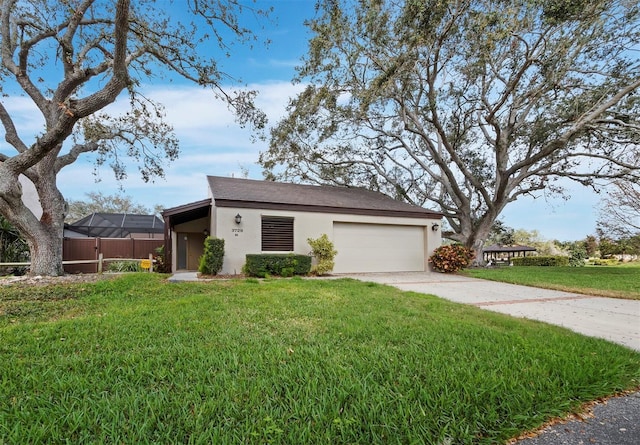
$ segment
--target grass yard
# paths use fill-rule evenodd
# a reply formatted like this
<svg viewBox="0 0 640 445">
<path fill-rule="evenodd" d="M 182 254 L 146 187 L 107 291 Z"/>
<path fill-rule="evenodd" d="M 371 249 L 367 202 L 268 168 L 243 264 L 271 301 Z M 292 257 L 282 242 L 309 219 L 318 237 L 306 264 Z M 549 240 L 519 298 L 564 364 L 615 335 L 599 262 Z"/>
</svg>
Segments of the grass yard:
<svg viewBox="0 0 640 445">
<path fill-rule="evenodd" d="M 557 290 L 608 297 L 632 299 L 640 299 L 640 263 L 630 263 L 624 265 L 614 266 L 556 267 L 529 266 L 513 267 L 467 269 L 462 273 L 472 277 Z"/>
<path fill-rule="evenodd" d="M 337 444 L 497 444 L 579 407 L 581 403 L 640 385 L 640 354 L 620 346 L 534 321 L 521 320 L 381 285 L 350 280 L 246 280 L 199 283 L 169 283 L 154 274 L 131 274 L 117 279 L 88 284 L 26 288 L 0 287 L 0 443 L 176 443 L 283 444 L 306 443 Z"/>
</svg>

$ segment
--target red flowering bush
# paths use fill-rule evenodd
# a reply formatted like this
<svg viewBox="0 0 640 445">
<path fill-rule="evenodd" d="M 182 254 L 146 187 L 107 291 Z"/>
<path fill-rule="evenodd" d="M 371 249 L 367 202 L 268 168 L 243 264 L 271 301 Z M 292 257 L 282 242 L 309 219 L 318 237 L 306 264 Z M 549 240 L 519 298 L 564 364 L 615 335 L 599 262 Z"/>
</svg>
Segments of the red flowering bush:
<svg viewBox="0 0 640 445">
<path fill-rule="evenodd" d="M 456 272 L 470 265 L 475 256 L 474 252 L 470 249 L 460 244 L 453 244 L 451 245 L 443 245 L 435 249 L 429 261 L 434 269 L 441 272 L 450 273 Z"/>
</svg>

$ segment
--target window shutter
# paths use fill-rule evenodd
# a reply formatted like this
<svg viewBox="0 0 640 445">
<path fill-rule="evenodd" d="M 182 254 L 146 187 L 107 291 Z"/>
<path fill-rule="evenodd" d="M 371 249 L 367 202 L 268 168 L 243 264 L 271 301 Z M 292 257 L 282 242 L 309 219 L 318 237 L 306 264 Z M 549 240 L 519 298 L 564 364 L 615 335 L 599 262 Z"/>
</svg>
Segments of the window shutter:
<svg viewBox="0 0 640 445">
<path fill-rule="evenodd" d="M 294 219 L 289 217 L 280 217 L 262 216 L 262 251 L 294 251 L 293 223 Z"/>
</svg>

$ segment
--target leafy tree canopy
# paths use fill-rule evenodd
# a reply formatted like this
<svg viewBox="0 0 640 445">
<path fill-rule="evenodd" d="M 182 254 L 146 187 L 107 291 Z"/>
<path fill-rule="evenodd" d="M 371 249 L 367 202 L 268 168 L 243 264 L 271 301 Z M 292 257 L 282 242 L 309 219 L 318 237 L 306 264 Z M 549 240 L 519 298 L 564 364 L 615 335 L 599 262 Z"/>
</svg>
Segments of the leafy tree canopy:
<svg viewBox="0 0 640 445">
<path fill-rule="evenodd" d="M 455 239 L 478 251 L 505 206 L 524 196 L 544 192 L 563 192 L 558 181 L 564 177 L 595 188 L 599 180 L 615 178 L 638 181 L 639 166 L 628 153 L 638 153 L 640 139 L 639 60 L 640 12 L 638 3 L 624 0 L 467 1 L 411 0 L 320 0 L 318 17 L 307 23 L 313 34 L 297 80 L 309 83 L 304 91 L 290 103 L 287 116 L 273 129 L 270 147 L 259 158 L 268 178 L 368 187 L 419 205 L 434 205 L 444 213 Z"/>
<path fill-rule="evenodd" d="M 488 245 L 496 244 L 501 245 L 511 245 L 515 244 L 514 234 L 515 230 L 512 228 L 505 225 L 503 221 L 499 220 L 496 220 L 486 241 L 487 246 Z"/>
<path fill-rule="evenodd" d="M 164 117 L 163 107 L 143 94 L 142 88 L 146 83 L 161 79 L 179 79 L 209 88 L 215 98 L 225 101 L 236 113 L 240 124 L 262 128 L 266 117 L 252 105 L 255 92 L 244 90 L 230 92 L 223 87 L 234 79 L 223 71 L 219 62 L 230 54 L 234 43 L 248 44 L 255 40 L 254 32 L 242 26 L 241 15 L 250 14 L 254 17 L 265 13 L 235 0 L 195 0 L 175 1 L 135 0 L 0 0 L 0 119 L 8 149 L 0 153 L 0 212 L 26 238 L 31 254 L 31 273 L 46 275 L 62 275 L 62 241 L 65 201 L 55 184 L 57 174 L 84 154 L 96 155 L 98 165 L 108 164 L 120 180 L 126 176 L 131 165 L 136 163 L 144 181 L 163 175 L 163 161 L 178 157 L 178 143 Z M 36 134 L 25 134 L 18 129 L 8 101 L 20 96 L 30 101 L 37 107 L 43 128 Z M 22 174 L 35 185 L 43 212 L 39 219 L 22 203 L 22 191 L 17 178 Z M 109 115 L 104 109 L 119 98 L 128 99 L 129 111 L 119 116 Z"/>
</svg>

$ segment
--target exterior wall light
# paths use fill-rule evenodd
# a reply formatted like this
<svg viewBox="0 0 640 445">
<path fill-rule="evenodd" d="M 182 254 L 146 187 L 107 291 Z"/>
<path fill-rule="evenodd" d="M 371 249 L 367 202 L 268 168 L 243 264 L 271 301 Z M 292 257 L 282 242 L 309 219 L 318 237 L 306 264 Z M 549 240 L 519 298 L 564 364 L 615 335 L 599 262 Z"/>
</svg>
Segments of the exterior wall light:
<svg viewBox="0 0 640 445">
<path fill-rule="evenodd" d="M 439 228 L 439 224 L 435 223 L 433 223 L 431 227 L 432 231 L 437 232 Z"/>
<path fill-rule="evenodd" d="M 204 236 L 207 237 L 209 236 L 209 231 L 208 229 L 204 229 L 203 232 Z"/>
<path fill-rule="evenodd" d="M 235 216 L 235 223 L 239 225 L 241 223 L 242 217 L 239 213 Z"/>
</svg>

